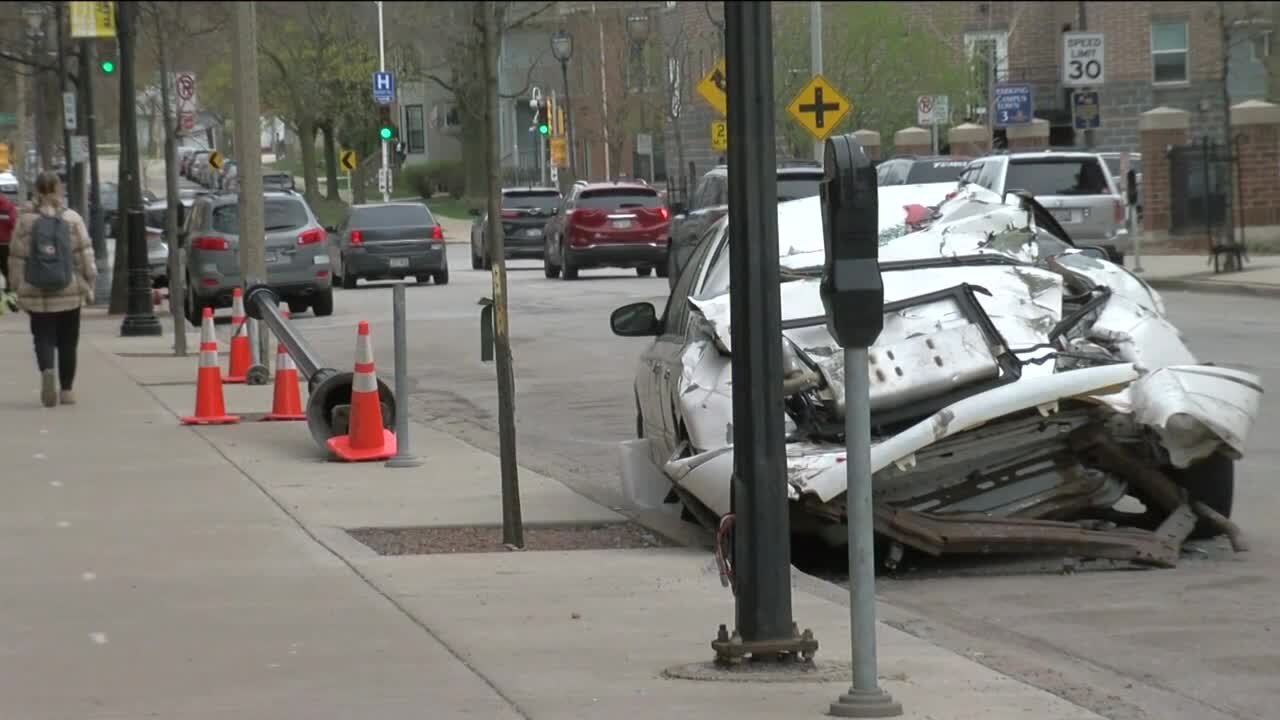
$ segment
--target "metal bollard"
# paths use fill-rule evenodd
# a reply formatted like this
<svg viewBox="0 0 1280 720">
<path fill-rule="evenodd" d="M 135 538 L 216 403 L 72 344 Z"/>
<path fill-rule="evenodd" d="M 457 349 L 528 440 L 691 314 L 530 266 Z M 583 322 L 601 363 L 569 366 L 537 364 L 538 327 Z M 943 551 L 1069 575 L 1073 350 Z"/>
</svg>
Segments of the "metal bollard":
<svg viewBox="0 0 1280 720">
<path fill-rule="evenodd" d="M 263 361 L 259 339 L 259 334 L 261 330 L 259 321 L 249 316 L 246 322 L 246 330 L 250 345 L 251 365 L 246 374 L 246 384 L 257 386 L 269 384 L 271 377 L 270 370 Z"/>
<path fill-rule="evenodd" d="M 397 405 L 395 417 L 396 455 L 385 463 L 386 468 L 408 468 L 421 466 L 422 461 L 410 452 L 407 361 L 406 292 L 404 282 L 399 282 L 393 288 L 394 355 L 395 387 L 395 396 L 401 400 Z"/>
<path fill-rule="evenodd" d="M 347 433 L 346 419 L 349 414 L 354 373 L 323 366 L 315 352 L 302 336 L 296 332 L 279 311 L 279 296 L 266 284 L 250 287 L 245 294 L 246 311 L 249 316 L 263 322 L 286 348 L 302 376 L 308 379 L 309 394 L 306 411 L 308 427 L 316 444 L 327 453 L 327 439 L 342 435 Z M 397 404 L 395 395 L 382 378 L 377 379 L 384 428 L 393 430 Z"/>
</svg>

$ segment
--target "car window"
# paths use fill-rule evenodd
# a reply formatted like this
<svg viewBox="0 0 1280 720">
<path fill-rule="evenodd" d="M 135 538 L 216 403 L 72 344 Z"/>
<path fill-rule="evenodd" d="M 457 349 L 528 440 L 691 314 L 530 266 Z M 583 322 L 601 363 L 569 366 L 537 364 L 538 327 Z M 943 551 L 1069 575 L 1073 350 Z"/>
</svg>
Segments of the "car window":
<svg viewBox="0 0 1280 720">
<path fill-rule="evenodd" d="M 556 210 L 560 203 L 559 193 L 552 191 L 517 191 L 503 194 L 502 207 L 512 209 L 530 209 L 534 208 L 546 211 Z"/>
<path fill-rule="evenodd" d="M 966 162 L 961 160 L 935 160 L 931 161 L 918 161 L 911 164 L 904 184 L 921 184 L 953 182 L 958 180 L 960 173 L 966 168 Z"/>
<path fill-rule="evenodd" d="M 387 205 L 387 206 L 352 209 L 350 224 L 354 227 L 366 229 L 396 227 L 428 227 L 436 225 L 434 219 L 424 205 Z"/>
<path fill-rule="evenodd" d="M 710 249 L 716 244 L 714 239 L 721 224 L 716 222 L 700 239 L 689 261 L 682 270 L 669 297 L 663 320 L 663 334 L 684 335 L 687 329 L 689 309 L 689 300 L 694 282 L 703 269 L 704 261 Z"/>
<path fill-rule="evenodd" d="M 821 174 L 811 175 L 794 175 L 779 176 L 777 180 L 777 200 L 781 202 L 820 195 Z"/>
<path fill-rule="evenodd" d="M 729 289 L 729 278 L 730 272 L 728 234 L 727 230 L 719 242 L 715 243 L 714 253 L 711 258 L 707 272 L 697 294 L 698 298 L 711 297 L 724 292 Z M 713 234 L 717 228 L 713 228 L 708 234 Z"/>
<path fill-rule="evenodd" d="M 605 189 L 587 190 L 580 193 L 575 206 L 579 208 L 608 210 L 633 207 L 652 209 L 662 207 L 662 201 L 655 191 L 638 188 L 603 188 Z"/>
<path fill-rule="evenodd" d="M 268 232 L 288 230 L 305 226 L 311 221 L 304 205 L 296 200 L 281 198 L 265 198 L 264 203 L 264 229 Z M 226 204 L 214 208 L 212 212 L 212 230 L 224 234 L 237 235 L 239 231 L 238 220 L 238 204 Z"/>
<path fill-rule="evenodd" d="M 1006 189 L 1025 190 L 1037 196 L 1060 196 L 1109 195 L 1111 191 L 1103 165 L 1095 158 L 1045 158 L 1032 160 L 1016 160 L 1011 162 L 1005 182 Z"/>
<path fill-rule="evenodd" d="M 977 176 L 976 183 L 979 185 L 995 192 L 999 192 L 1000 174 L 1004 163 L 997 161 L 984 162 Z"/>
</svg>

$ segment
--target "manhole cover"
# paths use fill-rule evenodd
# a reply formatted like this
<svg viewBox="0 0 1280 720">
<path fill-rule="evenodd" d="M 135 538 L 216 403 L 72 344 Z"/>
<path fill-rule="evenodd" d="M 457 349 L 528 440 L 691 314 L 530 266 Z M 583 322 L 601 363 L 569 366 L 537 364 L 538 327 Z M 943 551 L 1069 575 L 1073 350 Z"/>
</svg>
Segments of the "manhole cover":
<svg viewBox="0 0 1280 720">
<path fill-rule="evenodd" d="M 501 552 L 509 550 L 503 543 L 502 528 L 498 526 L 458 526 L 453 527 L 361 528 L 346 531 L 354 538 L 381 555 L 404 555 Z M 634 523 L 626 522 L 589 525 L 537 526 L 524 528 L 525 551 L 543 551 L 622 549 L 637 549 L 679 546 Z"/>
<path fill-rule="evenodd" d="M 807 663 L 797 662 L 784 664 L 747 662 L 731 667 L 722 666 L 712 661 L 673 666 L 664 670 L 661 675 L 669 679 L 701 681 L 774 683 L 817 683 L 847 681 L 851 680 L 851 668 L 850 663 L 823 661 L 815 661 Z"/>
</svg>

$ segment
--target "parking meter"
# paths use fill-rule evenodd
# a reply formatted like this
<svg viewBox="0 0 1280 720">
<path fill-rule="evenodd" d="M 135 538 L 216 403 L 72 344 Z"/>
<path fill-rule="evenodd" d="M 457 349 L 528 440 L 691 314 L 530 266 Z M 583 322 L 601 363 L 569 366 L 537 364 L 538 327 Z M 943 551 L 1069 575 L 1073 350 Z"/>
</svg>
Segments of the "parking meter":
<svg viewBox="0 0 1280 720">
<path fill-rule="evenodd" d="M 883 329 L 883 284 L 878 259 L 878 208 L 876 171 L 861 144 L 851 133 L 827 139 L 824 151 L 824 178 L 820 187 L 825 253 L 825 263 L 820 291 L 827 317 L 828 330 L 842 347 L 871 347 Z"/>
</svg>

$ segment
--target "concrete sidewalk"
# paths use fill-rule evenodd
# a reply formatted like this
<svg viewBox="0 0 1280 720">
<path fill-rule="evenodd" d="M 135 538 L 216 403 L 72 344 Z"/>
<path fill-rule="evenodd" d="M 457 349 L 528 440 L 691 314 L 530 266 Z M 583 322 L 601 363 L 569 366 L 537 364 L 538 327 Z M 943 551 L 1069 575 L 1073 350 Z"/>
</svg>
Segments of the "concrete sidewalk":
<svg viewBox="0 0 1280 720">
<path fill-rule="evenodd" d="M 1242 271 L 1229 273 L 1214 273 L 1212 261 L 1207 255 L 1144 255 L 1140 258 L 1143 271 L 1137 274 L 1156 289 L 1270 297 L 1280 297 L 1280 255 L 1252 255 Z M 1125 257 L 1125 265 L 1132 271 L 1135 267 L 1135 260 L 1131 254 Z"/>
<path fill-rule="evenodd" d="M 695 682 L 662 678 L 663 668 L 711 659 L 710 642 L 719 623 L 733 624 L 733 596 L 722 588 L 706 551 L 680 548 L 379 556 L 345 531 L 357 527 L 493 525 L 500 519 L 497 459 L 451 437 L 414 424 L 411 445 L 428 463 L 413 471 L 326 462 L 302 424 L 254 423 L 196 430 L 177 425 L 194 403 L 195 358 L 166 358 L 169 340 L 115 338 L 119 320 L 86 318 L 79 406 L 40 409 L 24 317 L 0 317 L 0 362 L 15 370 L 0 378 L 0 450 L 8 461 L 1 523 L 15 541 L 0 549 L 0 571 L 13 580 L 0 590 L 7 621 L 0 631 L 0 717 L 439 718 L 780 718 L 820 717 L 849 681 L 780 684 Z M 942 720 L 1022 718 L 1097 720 L 1095 714 L 884 624 L 878 629 L 882 685 L 904 704 L 907 718 Z M 521 470 L 525 520 L 531 525 L 612 523 L 624 519 L 543 476 Z M 820 661 L 848 662 L 848 609 L 796 584 L 795 620 L 818 635 Z M 271 403 L 271 387 L 227 386 L 230 412 L 264 413 Z"/>
</svg>

